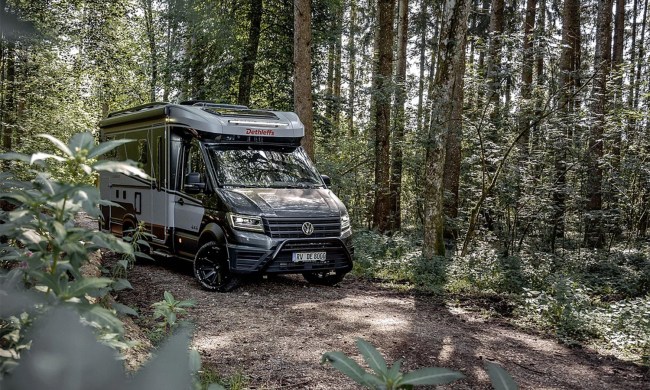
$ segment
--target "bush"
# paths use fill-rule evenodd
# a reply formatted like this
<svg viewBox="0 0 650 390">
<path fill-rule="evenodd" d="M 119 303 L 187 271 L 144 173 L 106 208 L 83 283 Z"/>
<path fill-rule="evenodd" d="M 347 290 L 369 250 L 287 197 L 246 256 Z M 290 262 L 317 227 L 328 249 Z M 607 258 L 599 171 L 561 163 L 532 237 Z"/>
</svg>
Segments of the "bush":
<svg viewBox="0 0 650 390">
<path fill-rule="evenodd" d="M 590 319 L 590 314 L 594 307 L 588 289 L 567 277 L 556 277 L 550 284 L 549 290 L 540 292 L 532 291 L 527 291 L 526 306 L 529 311 L 538 313 L 543 321 L 554 329 L 558 338 L 570 346 L 578 342 L 597 335 Z"/>
<path fill-rule="evenodd" d="M 0 234 L 3 238 L 0 248 L 0 263 L 6 267 L 0 274 L 0 347 L 0 381 L 3 389 L 41 388 L 46 389 L 109 389 L 118 388 L 131 389 L 188 388 L 200 367 L 200 359 L 196 350 L 188 354 L 189 331 L 182 331 L 170 339 L 146 367 L 133 376 L 126 376 L 113 348 L 126 347 L 122 339 L 123 329 L 117 313 L 137 314 L 131 309 L 107 299 L 109 292 L 131 287 L 127 280 L 85 276 L 80 270 L 88 261 L 91 253 L 101 248 L 133 256 L 132 246 L 108 234 L 74 226 L 75 217 L 81 212 L 100 218 L 99 205 L 110 204 L 101 200 L 97 188 L 89 184 L 100 170 L 148 177 L 131 162 L 97 161 L 98 156 L 127 141 L 112 141 L 96 145 L 90 133 L 75 134 L 67 144 L 49 136 L 42 136 L 52 142 L 61 154 L 36 153 L 30 156 L 16 153 L 1 154 L 0 159 L 26 163 L 32 170 L 32 181 L 15 180 L 8 172 L 0 176 L 0 199 L 13 205 L 0 214 Z M 55 160 L 67 168 L 67 181 L 54 179 L 52 166 L 44 164 L 44 160 Z M 187 356 L 187 364 L 178 364 L 178 356 Z"/>
</svg>

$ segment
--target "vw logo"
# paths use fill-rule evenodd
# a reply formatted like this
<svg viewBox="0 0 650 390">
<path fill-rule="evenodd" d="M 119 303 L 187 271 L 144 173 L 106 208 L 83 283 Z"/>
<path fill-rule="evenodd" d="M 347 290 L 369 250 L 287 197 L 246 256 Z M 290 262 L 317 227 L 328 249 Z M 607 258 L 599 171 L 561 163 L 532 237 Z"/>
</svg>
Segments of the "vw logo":
<svg viewBox="0 0 650 390">
<path fill-rule="evenodd" d="M 305 222 L 302 226 L 302 230 L 305 235 L 309 236 L 313 234 L 314 230 L 313 224 L 309 222 Z"/>
</svg>

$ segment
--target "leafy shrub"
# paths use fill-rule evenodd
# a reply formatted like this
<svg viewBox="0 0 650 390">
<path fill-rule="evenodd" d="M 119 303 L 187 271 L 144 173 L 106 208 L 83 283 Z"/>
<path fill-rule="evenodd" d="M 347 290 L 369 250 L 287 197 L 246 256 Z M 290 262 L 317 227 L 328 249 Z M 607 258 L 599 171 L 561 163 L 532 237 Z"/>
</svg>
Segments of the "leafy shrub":
<svg viewBox="0 0 650 390">
<path fill-rule="evenodd" d="M 61 306 L 72 308 L 82 316 L 85 322 L 104 334 L 103 340 L 118 346 L 124 345 L 118 340 L 123 332 L 121 321 L 115 316 L 118 311 L 134 314 L 133 310 L 118 304 L 108 308 L 93 303 L 103 300 L 109 292 L 131 287 L 126 280 L 84 276 L 81 271 L 82 266 L 87 263 L 91 253 L 99 249 L 106 249 L 120 253 L 132 254 L 132 248 L 111 235 L 74 226 L 75 216 L 81 211 L 98 218 L 100 213 L 98 206 L 107 203 L 101 200 L 98 189 L 87 184 L 99 171 L 118 172 L 147 176 L 128 162 L 100 161 L 96 157 L 127 141 L 112 141 L 96 145 L 91 134 L 82 133 L 73 136 L 67 144 L 47 135 L 43 135 L 60 151 L 59 155 L 40 153 L 29 155 L 10 153 L 0 155 L 1 159 L 25 163 L 34 168 L 31 181 L 15 180 L 7 171 L 0 176 L 0 199 L 13 205 L 12 210 L 0 213 L 0 235 L 5 237 L 4 243 L 0 244 L 0 259 L 10 270 L 0 277 L 0 282 L 7 291 L 29 288 L 35 310 L 27 311 L 29 317 L 41 315 L 50 307 Z M 18 346 L 25 342 L 23 326 L 31 322 L 25 319 L 18 322 L 10 318 L 23 318 L 22 311 L 3 314 L 2 326 L 8 329 L 16 348 L 10 356 L 0 356 L 0 364 L 5 368 L 12 367 L 20 355 Z M 44 163 L 48 160 L 54 160 L 68 167 L 70 181 L 64 182 L 53 179 L 50 173 L 51 166 Z"/>
<path fill-rule="evenodd" d="M 630 299 L 612 304 L 608 307 L 599 309 L 595 311 L 594 316 L 601 330 L 608 342 L 620 350 L 629 351 L 640 355 L 643 363 L 649 366 L 650 362 L 650 295 L 642 298 Z"/>
<path fill-rule="evenodd" d="M 157 327 L 159 331 L 165 334 L 170 334 L 173 330 L 186 323 L 178 320 L 187 314 L 186 308 L 193 307 L 196 303 L 191 300 L 176 300 L 170 292 L 164 291 L 164 300 L 151 304 L 154 309 L 153 316 L 153 320 L 158 320 Z"/>
<path fill-rule="evenodd" d="M 600 252 L 590 251 L 581 257 L 581 268 L 578 272 L 583 283 L 599 294 L 603 295 L 610 300 L 626 298 L 640 297 L 650 293 L 650 257 L 648 251 L 624 249 L 610 252 Z"/>
<path fill-rule="evenodd" d="M 355 234 L 355 265 L 354 272 L 358 275 L 366 278 L 398 283 L 408 283 L 422 290 L 433 292 L 441 292 L 445 283 L 449 259 L 441 257 L 436 257 L 432 259 L 424 259 L 421 254 L 420 239 L 406 234 L 396 234 L 390 237 L 370 231 L 363 231 Z"/>
<path fill-rule="evenodd" d="M 322 358 L 322 363 L 328 363 L 357 383 L 369 389 L 382 390 L 411 389 L 416 386 L 425 385 L 438 385 L 450 383 L 465 377 L 462 373 L 445 368 L 433 367 L 423 368 L 406 373 L 400 372 L 402 360 L 398 360 L 389 367 L 383 357 L 376 348 L 366 341 L 360 338 L 355 342 L 364 360 L 374 372 L 368 372 L 355 361 L 341 352 L 326 352 Z M 518 389 L 518 385 L 509 374 L 498 365 L 486 361 L 486 368 L 494 388 L 498 390 L 511 390 Z"/>
<path fill-rule="evenodd" d="M 597 335 L 591 323 L 589 316 L 594 307 L 588 289 L 567 277 L 557 277 L 551 282 L 548 290 L 540 292 L 532 291 L 527 292 L 526 304 L 528 309 L 538 313 L 544 321 L 554 329 L 559 339 L 570 345 L 574 344 L 578 341 Z"/>
<path fill-rule="evenodd" d="M 84 276 L 80 268 L 87 263 L 91 253 L 99 249 L 107 249 L 132 258 L 135 246 L 116 239 L 111 235 L 74 226 L 75 218 L 80 211 L 99 218 L 99 205 L 110 204 L 101 200 L 97 188 L 89 185 L 100 171 L 147 176 L 130 162 L 97 161 L 98 156 L 127 141 L 112 141 L 96 145 L 91 134 L 81 133 L 72 137 L 68 145 L 49 135 L 42 136 L 52 142 L 61 154 L 36 153 L 30 156 L 16 153 L 0 154 L 1 159 L 24 163 L 42 170 L 33 172 L 33 181 L 14 180 L 7 172 L 0 177 L 0 200 L 13 204 L 0 214 L 0 261 L 9 271 L 0 272 L 0 295 L 3 299 L 0 309 L 0 379 L 3 389 L 43 388 L 48 389 L 111 389 L 115 388 L 134 389 L 185 388 L 193 381 L 199 387 L 196 373 L 200 368 L 200 358 L 195 350 L 188 354 L 189 332 L 181 331 L 170 339 L 147 366 L 134 375 L 126 376 L 111 347 L 124 347 L 122 322 L 116 316 L 117 312 L 136 314 L 131 308 L 112 302 L 108 308 L 99 304 L 113 301 L 105 299 L 110 292 L 131 287 L 127 280 Z M 170 328 L 177 326 L 178 307 L 185 307 L 188 302 L 179 302 L 170 297 L 170 310 L 164 317 Z M 44 160 L 55 160 L 67 168 L 66 181 L 54 179 L 52 166 L 43 164 Z M 188 365 L 178 364 L 179 355 L 188 357 Z M 223 389 L 214 383 L 209 389 Z"/>
<path fill-rule="evenodd" d="M 369 343 L 362 339 L 357 339 L 357 346 L 366 362 L 375 373 L 369 373 L 354 361 L 341 352 L 328 352 L 323 355 L 322 362 L 329 363 L 356 382 L 370 389 L 383 389 L 387 390 L 411 388 L 416 385 L 433 385 L 449 383 L 465 377 L 463 374 L 444 368 L 433 367 L 420 369 L 407 373 L 401 373 L 401 360 L 397 360 L 390 368 L 380 353 Z"/>
</svg>

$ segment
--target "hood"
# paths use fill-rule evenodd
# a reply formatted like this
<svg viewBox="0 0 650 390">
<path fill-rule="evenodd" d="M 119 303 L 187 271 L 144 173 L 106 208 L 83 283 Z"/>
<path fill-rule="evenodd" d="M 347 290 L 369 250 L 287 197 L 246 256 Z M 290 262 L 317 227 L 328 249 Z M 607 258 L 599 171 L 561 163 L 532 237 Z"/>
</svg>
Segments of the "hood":
<svg viewBox="0 0 650 390">
<path fill-rule="evenodd" d="M 246 188 L 219 191 L 231 212 L 244 214 L 283 217 L 324 217 L 339 216 L 344 208 L 339 199 L 328 189 L 292 189 Z"/>
</svg>

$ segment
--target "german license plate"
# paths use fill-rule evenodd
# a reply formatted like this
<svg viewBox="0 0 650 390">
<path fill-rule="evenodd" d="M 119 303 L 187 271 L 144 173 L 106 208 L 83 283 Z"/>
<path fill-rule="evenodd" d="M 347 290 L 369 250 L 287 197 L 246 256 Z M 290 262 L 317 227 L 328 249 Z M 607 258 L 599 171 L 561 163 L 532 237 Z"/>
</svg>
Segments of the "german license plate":
<svg viewBox="0 0 650 390">
<path fill-rule="evenodd" d="M 326 252 L 294 252 L 292 255 L 292 262 L 309 262 L 326 261 Z"/>
</svg>

